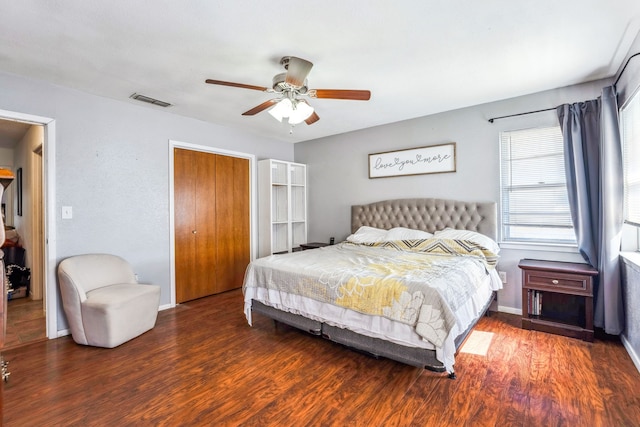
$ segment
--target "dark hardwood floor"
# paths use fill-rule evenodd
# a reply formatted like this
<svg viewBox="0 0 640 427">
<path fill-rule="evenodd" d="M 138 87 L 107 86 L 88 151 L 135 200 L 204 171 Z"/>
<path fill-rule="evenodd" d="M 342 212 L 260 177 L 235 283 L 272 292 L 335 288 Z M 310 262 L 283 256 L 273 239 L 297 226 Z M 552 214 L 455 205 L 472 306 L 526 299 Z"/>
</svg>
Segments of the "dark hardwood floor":
<svg viewBox="0 0 640 427">
<path fill-rule="evenodd" d="M 5 342 L 4 348 L 9 349 L 17 347 L 37 341 L 41 341 L 46 339 L 46 319 L 42 300 L 33 300 L 29 297 L 15 299 L 7 301 L 7 318 Z"/>
<path fill-rule="evenodd" d="M 456 361 L 458 380 L 384 359 L 378 360 L 284 326 L 275 327 L 269 319 L 255 314 L 253 327 L 248 326 L 244 317 L 241 291 L 237 290 L 183 304 L 160 313 L 155 329 L 113 350 L 76 345 L 69 337 L 39 342 L 2 352 L 12 373 L 8 383 L 1 384 L 3 426 L 216 425 L 279 426 L 626 426 L 640 426 L 640 375 L 622 345 L 616 341 L 598 339 L 593 343 L 521 329 L 519 317 L 499 313 L 482 319 L 475 329 L 495 334 L 486 356 L 459 352 Z"/>
</svg>

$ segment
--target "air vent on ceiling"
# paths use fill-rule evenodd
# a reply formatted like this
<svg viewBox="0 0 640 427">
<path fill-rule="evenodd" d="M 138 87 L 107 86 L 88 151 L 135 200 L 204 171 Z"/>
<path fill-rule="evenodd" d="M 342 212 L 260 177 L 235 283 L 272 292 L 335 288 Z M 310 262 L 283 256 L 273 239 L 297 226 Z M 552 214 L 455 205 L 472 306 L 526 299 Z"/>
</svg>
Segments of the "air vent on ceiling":
<svg viewBox="0 0 640 427">
<path fill-rule="evenodd" d="M 168 107 L 172 105 L 172 104 L 162 101 L 149 97 L 139 94 L 135 93 L 130 96 L 130 98 L 140 101 L 156 105 L 163 107 Z"/>
</svg>

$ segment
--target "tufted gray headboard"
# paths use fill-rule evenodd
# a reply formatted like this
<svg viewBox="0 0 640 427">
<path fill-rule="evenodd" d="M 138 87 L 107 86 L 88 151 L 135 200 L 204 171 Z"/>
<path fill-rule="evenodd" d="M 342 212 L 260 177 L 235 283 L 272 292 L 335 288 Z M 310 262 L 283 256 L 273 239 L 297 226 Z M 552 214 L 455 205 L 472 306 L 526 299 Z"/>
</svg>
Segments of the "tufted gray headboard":
<svg viewBox="0 0 640 427">
<path fill-rule="evenodd" d="M 355 232 L 360 226 L 368 226 L 385 229 L 390 229 L 394 227 L 403 227 L 422 230 L 432 233 L 447 227 L 476 231 L 486 235 L 495 240 L 497 236 L 497 214 L 495 202 L 465 202 L 445 199 L 423 198 L 413 198 L 382 201 L 364 205 L 353 205 L 351 211 L 351 233 Z"/>
</svg>

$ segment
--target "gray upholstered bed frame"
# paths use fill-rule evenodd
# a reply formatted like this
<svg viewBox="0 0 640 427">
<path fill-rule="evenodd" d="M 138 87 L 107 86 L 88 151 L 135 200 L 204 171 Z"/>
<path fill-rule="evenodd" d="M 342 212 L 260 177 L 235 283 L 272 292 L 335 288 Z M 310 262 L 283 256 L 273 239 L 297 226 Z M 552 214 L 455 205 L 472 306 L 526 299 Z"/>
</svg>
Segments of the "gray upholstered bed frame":
<svg viewBox="0 0 640 427">
<path fill-rule="evenodd" d="M 476 231 L 495 239 L 497 235 L 497 219 L 496 202 L 485 202 L 481 203 L 429 198 L 414 198 L 383 201 L 369 204 L 352 206 L 351 213 L 351 233 L 355 232 L 361 226 L 369 226 L 378 228 L 389 229 L 396 227 L 404 227 L 426 231 L 431 233 L 448 227 L 458 229 Z"/>
<path fill-rule="evenodd" d="M 369 204 L 351 206 L 351 231 L 355 232 L 361 225 L 387 229 L 402 227 L 423 230 L 431 233 L 448 227 L 476 231 L 495 239 L 497 234 L 497 220 L 496 203 L 490 202 L 480 203 L 428 198 L 414 198 L 383 201 Z M 346 329 L 339 328 L 270 307 L 253 300 L 251 310 L 272 318 L 277 322 L 281 322 L 303 330 L 315 335 L 321 335 L 326 338 L 354 349 L 365 352 L 377 357 L 384 357 L 408 364 L 439 372 L 445 372 L 445 366 L 436 359 L 435 351 L 408 347 L 361 335 Z M 469 329 L 455 339 L 457 349 L 475 325 L 475 321 Z M 493 298 L 484 307 L 483 314 L 487 311 Z M 448 376 L 456 378 L 452 371 Z"/>
</svg>

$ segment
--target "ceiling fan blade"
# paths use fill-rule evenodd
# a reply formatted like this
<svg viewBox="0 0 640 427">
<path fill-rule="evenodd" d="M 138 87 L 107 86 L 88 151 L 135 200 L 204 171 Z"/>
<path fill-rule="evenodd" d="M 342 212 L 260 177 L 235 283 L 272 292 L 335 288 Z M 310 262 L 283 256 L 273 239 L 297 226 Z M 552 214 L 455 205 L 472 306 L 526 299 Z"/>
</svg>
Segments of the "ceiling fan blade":
<svg viewBox="0 0 640 427">
<path fill-rule="evenodd" d="M 259 86 L 245 84 L 230 82 L 223 81 L 210 79 L 207 79 L 205 82 L 209 84 L 213 84 L 233 87 L 249 89 L 253 90 L 266 91 L 268 90 L 268 88 Z"/>
<path fill-rule="evenodd" d="M 316 122 L 320 119 L 314 110 L 314 112 L 305 120 L 305 124 L 310 125 Z"/>
<path fill-rule="evenodd" d="M 293 86 L 298 87 L 304 86 L 305 81 L 313 65 L 314 64 L 303 59 L 291 56 L 292 57 L 284 57 L 281 62 L 284 64 L 287 70 L 285 82 Z"/>
<path fill-rule="evenodd" d="M 308 95 L 313 98 L 332 99 L 357 100 L 361 100 L 365 101 L 370 99 L 371 93 L 369 90 L 348 90 L 326 89 L 314 89 L 309 91 Z"/>
<path fill-rule="evenodd" d="M 277 99 L 271 99 L 243 113 L 242 114 L 242 115 L 247 116 L 251 116 L 263 111 L 271 106 L 275 104 L 280 101 Z"/>
</svg>

